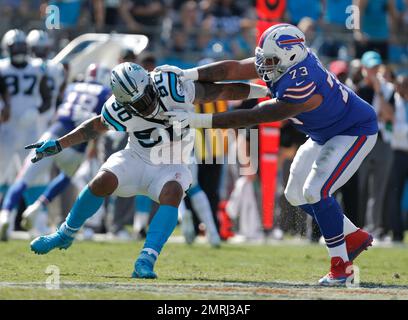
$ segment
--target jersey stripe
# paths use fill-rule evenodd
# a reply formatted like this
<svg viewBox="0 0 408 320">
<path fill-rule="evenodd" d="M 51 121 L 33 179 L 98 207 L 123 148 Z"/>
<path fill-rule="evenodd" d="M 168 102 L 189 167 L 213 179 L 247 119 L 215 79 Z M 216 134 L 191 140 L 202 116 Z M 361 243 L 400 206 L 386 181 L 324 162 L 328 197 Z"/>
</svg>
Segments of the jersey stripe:
<svg viewBox="0 0 408 320">
<path fill-rule="evenodd" d="M 174 101 L 178 102 L 179 103 L 185 103 L 185 97 L 178 94 L 177 89 L 177 81 L 176 74 L 174 73 L 168 73 L 169 81 L 169 87 L 170 93 Z"/>
<path fill-rule="evenodd" d="M 285 97 L 296 99 L 302 99 L 308 96 L 312 93 L 313 93 L 316 88 L 316 84 L 313 88 L 306 93 L 302 95 L 285 94 L 282 96 Z"/>
<path fill-rule="evenodd" d="M 367 136 L 364 135 L 357 138 L 352 147 L 348 150 L 324 185 L 321 191 L 321 197 L 324 199 L 329 196 L 329 192 L 332 187 L 338 179 L 355 157 L 362 148 L 364 144 L 367 140 Z"/>
<path fill-rule="evenodd" d="M 104 107 L 102 111 L 102 114 L 105 120 L 118 131 L 125 131 L 127 130 L 126 126 L 123 125 L 114 119 L 110 114 L 105 107 Z"/>
<path fill-rule="evenodd" d="M 297 92 L 304 91 L 310 88 L 314 83 L 313 81 L 307 85 L 300 87 L 295 87 L 287 88 L 285 92 L 289 91 L 293 92 Z"/>
</svg>

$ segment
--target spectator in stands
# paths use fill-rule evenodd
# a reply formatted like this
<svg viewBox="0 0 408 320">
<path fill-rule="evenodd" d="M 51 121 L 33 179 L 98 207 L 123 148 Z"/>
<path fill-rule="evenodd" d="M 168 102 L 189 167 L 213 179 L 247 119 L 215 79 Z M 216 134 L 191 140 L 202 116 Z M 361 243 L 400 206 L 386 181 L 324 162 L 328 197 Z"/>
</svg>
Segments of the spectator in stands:
<svg viewBox="0 0 408 320">
<path fill-rule="evenodd" d="M 295 0 L 287 0 L 287 18 L 290 23 L 296 25 L 299 23 L 302 18 L 307 17 L 311 18 L 312 20 L 317 22 L 321 19 L 322 15 L 322 9 L 320 1 L 312 0 L 305 0 L 301 1 Z"/>
<path fill-rule="evenodd" d="M 197 33 L 200 29 L 203 17 L 197 2 L 192 0 L 188 0 L 181 5 L 179 17 L 177 23 L 180 23 L 185 31 L 192 33 Z"/>
<path fill-rule="evenodd" d="M 403 211 L 401 207 L 403 192 L 408 176 L 408 76 L 400 75 L 397 79 L 396 83 L 395 104 L 395 113 L 393 125 L 393 133 L 391 143 L 394 155 L 389 186 L 390 191 L 388 195 L 389 212 L 391 219 L 391 228 L 393 232 L 393 241 L 398 242 L 402 242 L 404 238 L 404 222 Z"/>
<path fill-rule="evenodd" d="M 189 54 L 190 50 L 187 33 L 185 31 L 181 26 L 177 25 L 172 30 L 171 41 L 165 49 L 165 54 L 163 58 L 159 64 L 166 64 L 173 65 L 177 66 L 181 68 L 190 68 L 195 65 L 194 61 L 190 60 L 193 58 Z"/>
<path fill-rule="evenodd" d="M 380 76 L 379 71 L 382 61 L 381 57 L 378 52 L 371 51 L 364 53 L 361 60 L 362 66 L 363 80 L 357 87 L 356 93 L 374 107 L 378 117 L 380 130 L 376 144 L 373 149 L 363 162 L 359 170 L 360 186 L 360 202 L 359 206 L 360 220 L 365 220 L 366 230 L 372 233 L 377 238 L 383 236 L 385 225 L 384 207 L 388 181 L 392 163 L 391 136 L 390 125 L 393 118 L 392 105 L 391 99 L 394 91 L 394 87 L 392 83 L 387 82 L 384 78 Z"/>
<path fill-rule="evenodd" d="M 322 39 L 316 32 L 316 22 L 312 19 L 308 17 L 303 17 L 299 22 L 297 26 L 305 35 L 306 40 L 307 38 L 308 45 L 314 52 L 319 54 L 320 56 L 320 49 L 324 43 L 326 39 Z M 324 56 L 326 56 L 326 53 L 323 53 Z"/>
<path fill-rule="evenodd" d="M 326 0 L 322 1 L 323 11 L 323 17 L 321 27 L 322 37 L 325 39 L 319 54 L 336 59 L 348 60 L 351 55 L 352 49 L 347 40 L 348 40 L 351 34 L 351 30 L 346 27 L 346 23 L 349 18 L 349 14 L 347 10 L 348 6 L 352 5 L 352 0 Z"/>
<path fill-rule="evenodd" d="M 215 0 L 213 5 L 205 19 L 208 20 L 204 23 L 209 23 L 212 32 L 221 36 L 223 35 L 226 37 L 230 35 L 236 34 L 240 31 L 242 19 L 244 18 L 244 13 L 243 9 L 237 6 L 233 0 Z"/>
<path fill-rule="evenodd" d="M 161 24 L 166 12 L 165 9 L 164 0 L 122 0 L 119 8 L 122 19 L 125 21 L 127 27 L 130 32 L 147 34 L 150 39 L 150 44 L 154 48 L 161 32 Z"/>
<path fill-rule="evenodd" d="M 323 16 L 325 27 L 329 27 L 338 30 L 345 31 L 346 27 L 345 23 L 349 15 L 347 12 L 347 7 L 352 5 L 352 0 L 322 0 L 323 8 Z"/>
<path fill-rule="evenodd" d="M 394 0 L 377 0 L 373 1 L 363 0 L 354 0 L 355 4 L 358 6 L 360 15 L 360 29 L 354 29 L 356 56 L 359 57 L 365 52 L 369 50 L 374 50 L 378 51 L 384 60 L 388 60 L 388 50 L 389 44 L 388 40 L 390 36 L 390 31 L 393 25 L 397 22 L 398 16 Z"/>
<path fill-rule="evenodd" d="M 246 8 L 239 6 L 240 1 L 226 0 L 214 0 L 214 4 L 206 15 L 203 24 L 208 27 L 213 36 L 212 43 L 215 45 L 213 53 L 222 53 L 222 55 L 232 56 L 234 50 L 236 50 L 243 42 L 239 40 L 240 35 L 242 28 L 253 27 L 255 23 L 251 20 L 250 15 L 251 11 Z M 210 57 L 217 59 L 226 58 L 220 55 L 213 55 Z"/>
<path fill-rule="evenodd" d="M 114 30 L 120 25 L 121 21 L 120 10 L 120 6 L 121 0 L 92 0 L 92 4 L 94 13 L 94 18 L 96 30 L 102 32 L 109 32 Z"/>
<path fill-rule="evenodd" d="M 360 59 L 353 59 L 349 64 L 349 79 L 346 80 L 346 85 L 353 89 L 356 92 L 357 85 L 361 83 L 363 79 L 362 71 L 362 67 Z"/>
</svg>

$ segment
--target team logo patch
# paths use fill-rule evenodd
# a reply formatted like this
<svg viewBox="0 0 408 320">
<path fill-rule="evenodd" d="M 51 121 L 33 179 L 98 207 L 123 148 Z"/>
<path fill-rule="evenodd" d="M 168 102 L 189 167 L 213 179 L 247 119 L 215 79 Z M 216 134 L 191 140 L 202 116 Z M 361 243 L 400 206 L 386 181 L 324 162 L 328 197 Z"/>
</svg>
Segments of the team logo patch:
<svg viewBox="0 0 408 320">
<path fill-rule="evenodd" d="M 293 46 L 297 45 L 301 46 L 302 49 L 304 49 L 304 45 L 303 44 L 304 40 L 303 38 L 299 38 L 289 35 L 281 35 L 276 41 L 277 45 L 282 49 L 291 50 L 293 49 Z"/>
</svg>

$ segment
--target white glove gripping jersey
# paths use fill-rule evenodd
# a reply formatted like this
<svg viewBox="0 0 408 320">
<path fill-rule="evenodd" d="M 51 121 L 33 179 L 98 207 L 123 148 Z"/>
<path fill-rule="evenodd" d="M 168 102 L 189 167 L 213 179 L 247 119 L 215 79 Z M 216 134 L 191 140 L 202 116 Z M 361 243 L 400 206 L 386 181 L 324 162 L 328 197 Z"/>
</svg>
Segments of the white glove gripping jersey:
<svg viewBox="0 0 408 320">
<path fill-rule="evenodd" d="M 160 109 L 157 115 L 153 118 L 147 118 L 139 116 L 133 116 L 126 111 L 123 106 L 119 106 L 112 95 L 104 105 L 102 111 L 102 118 L 106 125 L 112 130 L 121 131 L 125 131 L 129 133 L 129 138 L 127 148 L 134 150 L 145 162 L 153 164 L 189 164 L 191 157 L 191 153 L 194 145 L 195 133 L 194 129 L 187 128 L 183 129 L 179 128 L 175 128 L 167 123 L 166 118 L 161 115 L 162 112 L 181 109 L 194 112 L 195 87 L 193 80 L 181 80 L 175 73 L 165 72 L 151 72 L 150 76 L 156 88 L 160 95 L 159 103 Z"/>
</svg>

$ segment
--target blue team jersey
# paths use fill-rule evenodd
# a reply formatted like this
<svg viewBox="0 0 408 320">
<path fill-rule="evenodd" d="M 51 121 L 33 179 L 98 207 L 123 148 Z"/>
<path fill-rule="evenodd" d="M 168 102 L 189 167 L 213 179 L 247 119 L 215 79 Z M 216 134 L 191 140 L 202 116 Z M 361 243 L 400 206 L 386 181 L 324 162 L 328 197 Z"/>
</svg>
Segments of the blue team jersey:
<svg viewBox="0 0 408 320">
<path fill-rule="evenodd" d="M 110 97 L 111 93 L 109 88 L 97 83 L 92 83 L 85 82 L 81 83 L 73 83 L 68 86 L 64 94 L 64 99 L 57 111 L 57 120 L 63 124 L 66 130 L 71 131 L 72 130 L 84 121 L 96 115 L 100 114 L 104 103 Z"/>
<path fill-rule="evenodd" d="M 101 113 L 102 108 L 106 100 L 111 96 L 111 89 L 97 83 L 82 82 L 84 83 L 73 83 L 68 85 L 64 93 L 64 97 L 63 101 L 59 106 L 57 112 L 57 120 L 49 130 L 60 137 L 71 131 L 83 122 Z M 80 145 L 75 148 L 79 151 L 84 151 L 86 147 L 86 143 Z"/>
<path fill-rule="evenodd" d="M 319 60 L 313 53 L 309 51 L 308 56 L 301 62 L 292 67 L 275 83 L 267 83 L 273 97 L 279 100 L 291 103 L 302 103 L 308 100 L 315 94 L 320 94 L 323 100 L 320 106 L 311 111 L 298 114 L 295 118 L 291 118 L 295 127 L 310 137 L 319 144 L 323 144 L 328 140 L 337 135 L 357 136 L 364 135 L 372 135 L 378 133 L 378 127 L 376 114 L 373 107 L 356 95 L 353 91 L 343 84 L 332 74 L 324 68 Z"/>
</svg>

